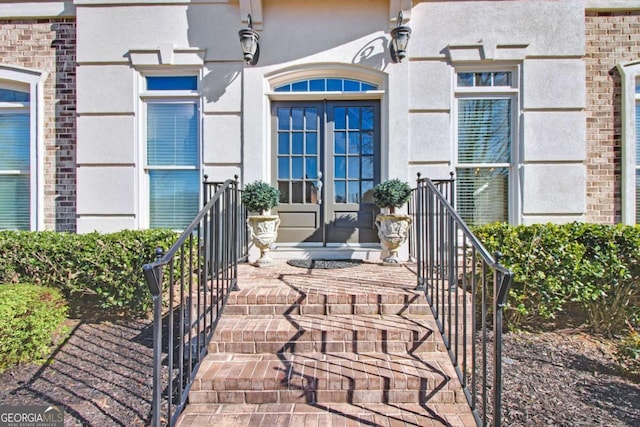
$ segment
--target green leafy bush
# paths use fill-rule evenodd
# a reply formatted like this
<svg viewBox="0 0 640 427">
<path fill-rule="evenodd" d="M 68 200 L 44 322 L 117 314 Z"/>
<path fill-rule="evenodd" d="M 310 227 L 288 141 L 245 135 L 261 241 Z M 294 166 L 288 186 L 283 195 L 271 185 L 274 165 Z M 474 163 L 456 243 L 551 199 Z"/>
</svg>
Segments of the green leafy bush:
<svg viewBox="0 0 640 427">
<path fill-rule="evenodd" d="M 67 305 L 61 294 L 57 289 L 27 284 L 0 285 L 0 373 L 9 366 L 21 363 L 37 361 L 45 357 L 49 352 L 53 341 L 53 337 L 60 329 L 62 322 L 66 319 Z"/>
<path fill-rule="evenodd" d="M 614 226 L 580 223 L 561 224 L 539 224 L 528 226 L 511 226 L 504 224 L 495 224 L 473 228 L 490 252 L 499 251 L 503 254 L 502 263 L 514 272 L 514 282 L 509 295 L 508 322 L 513 326 L 543 318 L 552 318 L 570 303 L 577 303 L 583 310 L 593 331 L 597 333 L 610 334 L 622 328 L 631 314 L 633 302 L 640 294 L 640 227 L 618 225 Z"/>
<path fill-rule="evenodd" d="M 394 213 L 395 209 L 400 207 L 407 203 L 411 195 L 411 188 L 407 182 L 404 182 L 398 179 L 390 179 L 375 186 L 373 192 L 374 203 L 381 208 L 389 208 L 390 213 Z"/>
<path fill-rule="evenodd" d="M 633 375 L 640 376 L 640 333 L 632 327 L 630 325 L 630 333 L 621 339 L 617 346 L 615 355 L 618 362 L 624 369 L 624 370 Z"/>
<path fill-rule="evenodd" d="M 264 212 L 271 209 L 279 204 L 280 195 L 280 191 L 267 183 L 260 181 L 255 181 L 255 182 L 247 184 L 242 191 L 242 203 L 246 205 L 249 211 L 264 214 Z"/>
<path fill-rule="evenodd" d="M 27 282 L 55 287 L 71 298 L 76 298 L 86 295 L 93 295 L 100 308 L 117 309 L 139 314 L 146 312 L 151 306 L 149 291 L 143 279 L 142 266 L 146 263 L 153 261 L 156 247 L 163 247 L 166 251 L 177 238 L 176 232 L 168 230 L 127 230 L 109 234 L 92 233 L 86 234 L 76 234 L 49 232 L 28 232 L 6 231 L 0 232 L 0 283 L 10 283 Z"/>
</svg>

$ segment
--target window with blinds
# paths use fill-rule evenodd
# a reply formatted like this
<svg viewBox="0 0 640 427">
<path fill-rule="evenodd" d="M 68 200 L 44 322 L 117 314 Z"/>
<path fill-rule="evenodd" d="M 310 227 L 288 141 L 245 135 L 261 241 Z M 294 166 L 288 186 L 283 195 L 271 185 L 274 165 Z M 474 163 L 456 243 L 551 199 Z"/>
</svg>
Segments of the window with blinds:
<svg viewBox="0 0 640 427">
<path fill-rule="evenodd" d="M 511 160 L 512 134 L 512 100 L 508 98 L 481 98 L 477 99 L 458 99 L 458 124 L 457 208 L 460 214 L 467 223 L 474 225 L 508 221 L 509 202 L 508 198 Z"/>
<path fill-rule="evenodd" d="M 29 93 L 6 89 L 0 89 L 0 230 L 29 230 L 31 226 L 31 145 L 30 130 Z"/>
<path fill-rule="evenodd" d="M 200 179 L 198 112 L 197 100 L 174 100 L 162 98 L 161 100 L 148 100 L 146 104 L 146 149 L 147 171 L 149 182 L 149 228 L 184 229 L 194 218 L 199 211 Z M 151 90 L 192 91 L 196 80 L 182 76 L 173 78 L 163 76 L 159 81 L 158 77 L 148 78 L 147 85 Z"/>
</svg>

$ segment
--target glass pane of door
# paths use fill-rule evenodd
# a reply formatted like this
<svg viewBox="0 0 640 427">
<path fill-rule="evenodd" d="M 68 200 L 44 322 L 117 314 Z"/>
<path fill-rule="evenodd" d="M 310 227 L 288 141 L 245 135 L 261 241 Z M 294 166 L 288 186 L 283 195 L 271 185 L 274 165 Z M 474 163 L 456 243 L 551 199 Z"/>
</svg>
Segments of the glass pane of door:
<svg viewBox="0 0 640 427">
<path fill-rule="evenodd" d="M 274 104 L 272 113 L 274 130 L 272 135 L 274 152 L 273 171 L 273 179 L 280 191 L 280 205 L 271 211 L 280 215 L 281 222 L 278 233 L 278 242 L 296 243 L 305 242 L 318 244 L 323 241 L 322 214 L 320 205 L 321 197 L 318 185 L 322 168 L 323 114 L 322 103 L 309 103 L 290 102 Z"/>
<path fill-rule="evenodd" d="M 379 181 L 379 106 L 377 101 L 336 101 L 328 104 L 328 126 L 327 157 L 328 172 L 326 182 L 328 186 L 326 207 L 326 244 L 358 244 L 378 242 L 374 222 L 378 208 L 374 205 L 372 194 L 374 185 Z"/>
<path fill-rule="evenodd" d="M 317 107 L 282 107 L 278 108 L 277 145 L 277 171 L 278 187 L 281 193 L 280 203 L 289 204 L 316 203 L 318 199 L 317 191 L 319 142 L 319 116 Z"/>
<path fill-rule="evenodd" d="M 375 166 L 374 157 L 374 133 L 373 128 L 374 106 L 340 106 L 334 108 L 333 113 L 334 124 L 333 131 L 333 145 L 334 167 L 332 180 L 334 187 L 334 203 L 372 203 L 372 189 L 374 185 Z"/>
</svg>

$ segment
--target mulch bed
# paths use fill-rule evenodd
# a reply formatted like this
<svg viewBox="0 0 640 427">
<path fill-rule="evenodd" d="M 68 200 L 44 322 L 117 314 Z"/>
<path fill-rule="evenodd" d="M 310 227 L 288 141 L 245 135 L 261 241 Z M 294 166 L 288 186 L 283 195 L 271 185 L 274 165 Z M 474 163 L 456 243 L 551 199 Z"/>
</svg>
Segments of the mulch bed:
<svg viewBox="0 0 640 427">
<path fill-rule="evenodd" d="M 94 322 L 78 321 L 68 339 L 59 346 L 44 366 L 20 366 L 0 374 L 0 403 L 12 405 L 59 405 L 65 408 L 65 424 L 69 426 L 141 426 L 149 424 L 152 380 L 152 325 L 150 320 L 125 322 L 107 321 Z M 618 371 L 607 344 L 577 331 L 557 333 L 506 334 L 504 344 L 503 426 L 640 426 L 640 382 L 623 376 Z"/>
<path fill-rule="evenodd" d="M 613 356 L 610 343 L 595 338 L 579 331 L 572 330 L 556 332 L 506 334 L 504 343 L 503 374 L 503 426 L 640 426 L 640 380 L 629 378 L 621 374 Z"/>
<path fill-rule="evenodd" d="M 10 405 L 59 405 L 65 409 L 65 426 L 144 426 L 150 424 L 150 411 L 153 373 L 152 364 L 152 320 L 122 322 L 106 321 L 94 322 L 76 321 L 68 339 L 62 343 L 42 366 L 19 366 L 0 374 L 0 403 Z"/>
</svg>

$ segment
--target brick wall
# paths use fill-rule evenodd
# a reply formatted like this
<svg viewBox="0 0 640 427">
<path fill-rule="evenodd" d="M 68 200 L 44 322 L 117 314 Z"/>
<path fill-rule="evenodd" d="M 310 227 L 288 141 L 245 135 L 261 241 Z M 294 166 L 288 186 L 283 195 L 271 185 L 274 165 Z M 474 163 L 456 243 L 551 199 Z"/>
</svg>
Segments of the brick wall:
<svg viewBox="0 0 640 427">
<path fill-rule="evenodd" d="M 76 50 L 76 26 L 74 18 L 58 19 L 16 20 L 0 20 L 0 64 L 19 66 L 48 72 L 44 87 L 44 116 L 43 120 L 44 134 L 44 220 L 46 229 L 60 231 L 76 231 L 76 174 L 75 170 L 76 142 L 75 110 L 76 102 L 75 88 Z"/>
<path fill-rule="evenodd" d="M 620 222 L 621 218 L 621 81 L 619 74 L 615 68 L 617 64 L 640 59 L 640 12 L 601 13 L 586 12 L 586 56 L 587 130 L 587 221 L 608 224 Z"/>
</svg>

